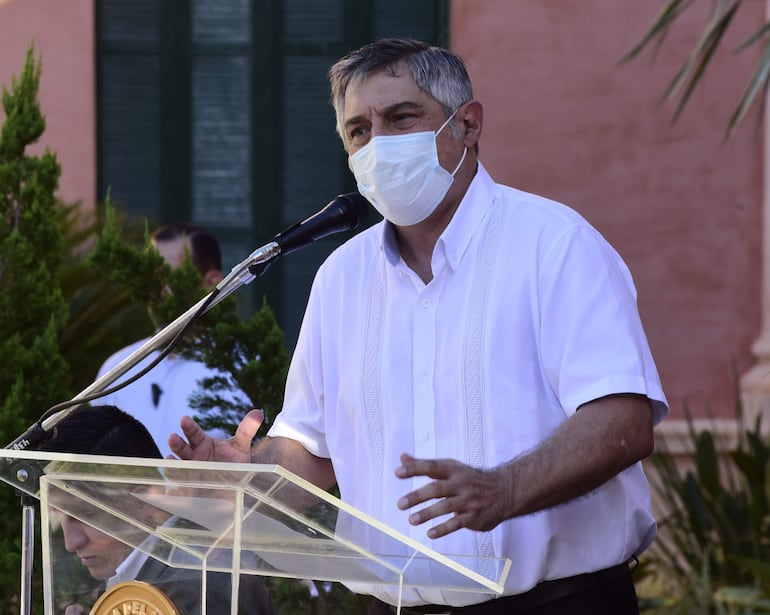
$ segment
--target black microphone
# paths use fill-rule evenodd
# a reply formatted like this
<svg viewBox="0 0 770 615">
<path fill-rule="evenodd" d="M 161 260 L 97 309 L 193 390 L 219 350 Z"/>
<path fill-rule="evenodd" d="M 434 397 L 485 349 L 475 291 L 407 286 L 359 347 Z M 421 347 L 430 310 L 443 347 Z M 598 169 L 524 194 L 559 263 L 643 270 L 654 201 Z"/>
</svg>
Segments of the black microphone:
<svg viewBox="0 0 770 615">
<path fill-rule="evenodd" d="M 337 196 L 318 212 L 279 233 L 267 244 L 256 249 L 241 265 L 234 267 L 232 272 L 216 287 L 220 288 L 231 283 L 233 275 L 240 283 L 248 283 L 255 277 L 262 275 L 279 256 L 290 253 L 331 234 L 356 228 L 365 216 L 369 206 L 368 201 L 357 192 Z M 247 279 L 243 278 L 244 263 L 246 268 L 251 277 Z"/>
<path fill-rule="evenodd" d="M 335 233 L 355 229 L 365 217 L 369 207 L 369 203 L 358 191 L 339 195 L 319 211 L 276 235 L 273 240 L 280 248 L 280 255 L 286 255 L 311 243 Z"/>
</svg>

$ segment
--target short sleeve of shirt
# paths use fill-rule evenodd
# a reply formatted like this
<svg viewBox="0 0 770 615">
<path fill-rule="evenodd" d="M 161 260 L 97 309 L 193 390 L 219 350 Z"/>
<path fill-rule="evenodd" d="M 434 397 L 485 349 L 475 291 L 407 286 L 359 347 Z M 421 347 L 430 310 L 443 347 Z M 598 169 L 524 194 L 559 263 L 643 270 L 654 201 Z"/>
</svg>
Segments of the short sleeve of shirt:
<svg viewBox="0 0 770 615">
<path fill-rule="evenodd" d="M 542 359 L 547 378 L 566 411 L 571 415 L 582 404 L 613 393 L 633 393 L 646 395 L 653 401 L 655 422 L 660 421 L 667 412 L 666 402 L 640 320 L 636 303 L 636 291 L 629 271 L 615 250 L 589 225 L 576 225 L 570 227 L 556 239 L 545 256 L 540 274 L 541 336 Z"/>
<path fill-rule="evenodd" d="M 318 299 L 319 287 L 322 283 L 323 266 L 319 271 L 313 284 L 287 378 L 286 391 L 282 410 L 277 416 L 269 432 L 269 436 L 290 438 L 300 443 L 313 455 L 326 458 L 330 457 L 324 434 L 325 430 L 323 410 L 323 370 L 321 364 L 321 354 L 320 333 L 322 329 L 320 307 Z"/>
</svg>

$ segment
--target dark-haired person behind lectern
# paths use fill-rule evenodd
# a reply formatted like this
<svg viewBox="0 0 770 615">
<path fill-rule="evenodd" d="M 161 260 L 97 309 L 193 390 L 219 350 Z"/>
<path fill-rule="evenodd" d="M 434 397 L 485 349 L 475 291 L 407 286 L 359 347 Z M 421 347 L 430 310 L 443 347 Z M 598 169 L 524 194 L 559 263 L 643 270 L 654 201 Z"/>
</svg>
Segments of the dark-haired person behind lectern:
<svg viewBox="0 0 770 615">
<path fill-rule="evenodd" d="M 147 582 L 161 590 L 173 603 L 181 615 L 201 615 L 200 582 L 197 573 L 189 576 L 189 571 L 175 569 L 76 519 L 60 514 L 61 524 L 66 550 L 77 555 L 93 578 L 105 582 L 106 590 L 122 581 L 138 580 Z M 57 424 L 53 436 L 37 448 L 43 451 L 163 459 L 151 435 L 141 422 L 114 406 L 95 406 L 78 410 Z M 239 615 L 275 615 L 276 611 L 262 579 L 252 575 L 241 575 L 239 587 Z M 230 612 L 231 575 L 223 573 L 208 572 L 207 613 L 214 615 Z M 64 615 L 79 615 L 87 612 L 82 605 L 69 605 Z"/>
</svg>

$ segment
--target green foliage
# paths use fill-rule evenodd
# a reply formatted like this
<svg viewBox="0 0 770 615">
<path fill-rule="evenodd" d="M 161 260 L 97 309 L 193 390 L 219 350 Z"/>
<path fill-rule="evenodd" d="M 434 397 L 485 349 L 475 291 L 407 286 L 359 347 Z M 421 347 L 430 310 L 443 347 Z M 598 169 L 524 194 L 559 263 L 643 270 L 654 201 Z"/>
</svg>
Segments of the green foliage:
<svg viewBox="0 0 770 615">
<path fill-rule="evenodd" d="M 69 318 L 60 338 L 60 348 L 71 368 L 69 389 L 73 391 L 81 391 L 92 383 L 104 359 L 137 339 L 152 334 L 153 327 L 144 304 L 133 299 L 124 286 L 101 275 L 88 263 L 87 256 L 93 247 L 94 239 L 104 224 L 97 211 L 85 210 L 78 204 L 60 204 L 59 226 L 65 242 L 65 257 L 57 273 L 58 283 L 69 305 Z M 122 216 L 119 222 L 124 240 L 135 241 L 141 238 L 144 231 L 144 223 L 140 226 L 131 219 Z"/>
<path fill-rule="evenodd" d="M 216 427 L 231 431 L 243 416 L 243 408 L 232 402 L 226 391 L 240 390 L 249 397 L 250 407 L 261 408 L 265 413 L 265 419 L 258 435 L 264 435 L 281 408 L 289 359 L 283 334 L 269 305 L 264 300 L 262 308 L 246 321 L 240 320 L 234 310 L 228 313 L 211 327 L 200 334 L 201 343 L 197 343 L 188 350 L 191 356 L 221 371 L 228 376 L 207 378 L 201 383 L 203 391 L 195 394 L 190 404 L 202 412 L 201 424 L 208 429 Z"/>
<path fill-rule="evenodd" d="M 58 227 L 55 196 L 60 170 L 56 157 L 47 150 L 40 156 L 29 155 L 26 148 L 39 138 L 46 126 L 36 98 L 39 84 L 41 66 L 29 49 L 21 76 L 13 79 L 11 89 L 3 88 L 3 107 L 6 118 L 0 132 L 0 366 L 0 433 L 8 443 L 16 438 L 48 408 L 66 395 L 70 369 L 59 348 L 59 337 L 65 326 L 69 307 L 56 280 L 56 272 L 64 257 L 64 244 Z M 0 556 L 0 613 L 16 613 L 20 575 L 20 542 L 21 510 L 18 496 L 9 488 L 0 492 L 0 514 L 5 520 Z"/>
<path fill-rule="evenodd" d="M 4 86 L 2 100 L 6 119 L 0 132 L 0 157 L 4 160 L 24 160 L 27 146 L 37 141 L 45 129 L 45 120 L 40 109 L 37 99 L 41 69 L 41 61 L 35 62 L 33 49 L 29 48 L 22 74 L 18 80 L 13 76 L 10 92 Z M 54 176 L 59 178 L 58 169 Z"/>
<path fill-rule="evenodd" d="M 692 469 L 683 470 L 663 440 L 652 457 L 652 486 L 668 514 L 660 520 L 660 532 L 649 559 L 647 573 L 663 581 L 658 591 L 667 598 L 651 605 L 651 612 L 664 614 L 693 613 L 770 613 L 770 448 L 759 420 L 747 430 L 739 420 L 740 431 L 737 443 L 721 460 L 711 430 L 695 430 L 693 420 L 688 415 L 689 435 L 694 451 Z"/>
<path fill-rule="evenodd" d="M 104 207 L 104 220 L 102 230 L 97 236 L 95 247 L 89 258 L 89 263 L 104 277 L 112 280 L 126 289 L 132 299 L 144 305 L 153 306 L 162 300 L 163 290 L 171 275 L 171 269 L 150 243 L 148 229 L 144 233 L 144 248 L 140 248 L 128 241 L 118 221 L 116 212 L 112 206 L 108 194 Z M 176 301 L 183 301 L 190 298 L 185 294 Z M 194 296 L 201 295 L 199 283 Z"/>
<path fill-rule="evenodd" d="M 264 433 L 281 406 L 289 359 L 283 334 L 267 302 L 247 320 L 240 317 L 234 296 L 221 302 L 201 317 L 193 328 L 182 338 L 176 351 L 187 357 L 201 361 L 221 372 L 221 376 L 207 378 L 199 383 L 199 390 L 192 393 L 191 407 L 201 410 L 200 423 L 207 429 L 217 427 L 232 432 L 247 411 L 256 406 L 264 409 L 267 419 L 260 433 Z M 202 278 L 187 254 L 182 267 L 172 270 L 152 245 L 147 232 L 143 248 L 127 243 L 117 225 L 113 209 L 107 204 L 104 229 L 97 239 L 90 261 L 104 275 L 125 286 L 134 299 L 146 304 L 156 326 L 164 326 L 186 312 L 208 293 L 202 287 Z M 239 391 L 248 396 L 248 403 L 240 403 L 233 393 Z"/>
<path fill-rule="evenodd" d="M 306 581 L 293 579 L 273 578 L 266 578 L 265 580 L 278 613 L 296 615 L 358 615 L 366 613 L 372 600 L 370 596 L 354 594 L 342 585 L 338 583 L 315 582 L 311 585 Z M 314 591 L 309 591 L 312 586 Z"/>
</svg>

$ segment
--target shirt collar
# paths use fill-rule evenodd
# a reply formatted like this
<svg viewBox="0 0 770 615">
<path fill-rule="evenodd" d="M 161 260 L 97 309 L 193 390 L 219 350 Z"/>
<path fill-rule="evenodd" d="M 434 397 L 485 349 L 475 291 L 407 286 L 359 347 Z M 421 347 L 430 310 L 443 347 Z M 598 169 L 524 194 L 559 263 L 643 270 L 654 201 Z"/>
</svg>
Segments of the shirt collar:
<svg viewBox="0 0 770 615">
<path fill-rule="evenodd" d="M 453 270 L 457 269 L 479 225 L 487 215 L 494 198 L 495 184 L 479 161 L 477 171 L 457 210 L 437 242 L 437 247 L 443 249 L 448 263 Z"/>
<path fill-rule="evenodd" d="M 456 270 L 480 222 L 485 218 L 494 198 L 495 183 L 479 161 L 476 173 L 450 222 L 438 240 L 436 248 L 443 251 L 447 261 L 454 271 Z M 392 266 L 396 266 L 401 260 L 392 223 L 382 220 L 381 225 L 381 244 L 385 257 Z"/>
<path fill-rule="evenodd" d="M 139 573 L 149 558 L 148 553 L 154 552 L 157 547 L 158 542 L 156 537 L 151 534 L 146 537 L 141 543 L 139 547 L 130 552 L 128 556 L 118 566 L 115 573 L 106 583 L 106 588 L 108 589 L 121 582 L 130 581 L 136 579 Z M 176 516 L 172 516 L 160 526 L 165 527 L 173 526 L 178 518 Z"/>
<path fill-rule="evenodd" d="M 380 223 L 381 227 L 381 247 L 386 258 L 391 266 L 396 266 L 400 260 L 400 256 L 398 248 L 394 229 L 392 224 L 386 220 L 384 220 Z"/>
<path fill-rule="evenodd" d="M 134 580 L 145 563 L 148 558 L 147 554 L 135 548 L 118 567 L 114 576 L 107 581 L 106 586 L 108 589 L 120 582 Z"/>
</svg>

